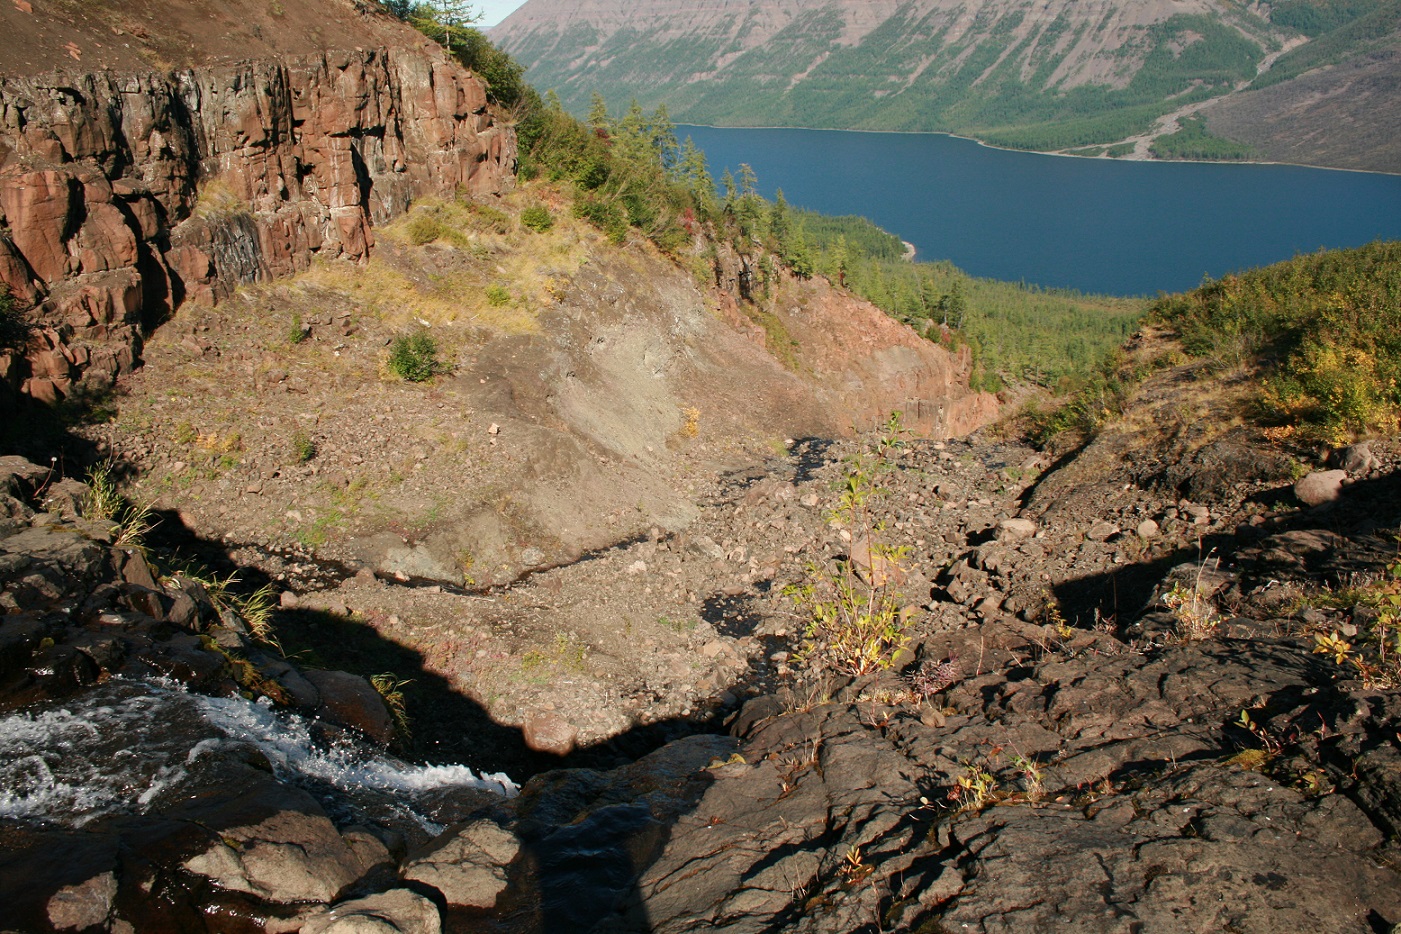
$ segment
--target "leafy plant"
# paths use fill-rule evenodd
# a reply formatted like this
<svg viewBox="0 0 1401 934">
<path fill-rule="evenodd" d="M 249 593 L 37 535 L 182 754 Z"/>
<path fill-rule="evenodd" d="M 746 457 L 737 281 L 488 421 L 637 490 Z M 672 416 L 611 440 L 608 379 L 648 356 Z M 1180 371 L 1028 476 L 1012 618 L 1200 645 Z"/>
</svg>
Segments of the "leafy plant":
<svg viewBox="0 0 1401 934">
<path fill-rule="evenodd" d="M 397 337 L 391 346 L 388 367 L 393 374 L 408 382 L 422 382 L 430 380 L 442 370 L 442 365 L 439 361 L 437 342 L 429 335 L 423 332 Z"/>
<path fill-rule="evenodd" d="M 996 800 L 997 783 L 995 778 L 983 762 L 964 762 L 964 773 L 956 778 L 954 786 L 948 794 L 949 800 L 956 803 L 960 810 L 979 811 Z"/>
<path fill-rule="evenodd" d="M 1197 586 L 1185 586 L 1176 582 L 1171 589 L 1161 598 L 1163 603 L 1172 613 L 1175 618 L 1177 635 L 1185 641 L 1197 641 L 1208 638 L 1215 633 L 1222 620 L 1215 607 L 1210 600 L 1203 596 Z"/>
<path fill-rule="evenodd" d="M 487 287 L 485 294 L 489 304 L 494 307 L 501 307 L 510 303 L 511 299 L 511 294 L 507 289 L 499 285 L 494 284 Z"/>
<path fill-rule="evenodd" d="M 1355 642 L 1349 642 L 1340 632 L 1315 633 L 1314 653 L 1331 656 L 1335 664 L 1352 668 L 1368 689 L 1389 689 L 1401 686 L 1401 559 L 1389 565 L 1382 580 L 1353 594 L 1355 605 L 1370 607 L 1374 612 L 1374 618 L 1359 629 Z"/>
</svg>

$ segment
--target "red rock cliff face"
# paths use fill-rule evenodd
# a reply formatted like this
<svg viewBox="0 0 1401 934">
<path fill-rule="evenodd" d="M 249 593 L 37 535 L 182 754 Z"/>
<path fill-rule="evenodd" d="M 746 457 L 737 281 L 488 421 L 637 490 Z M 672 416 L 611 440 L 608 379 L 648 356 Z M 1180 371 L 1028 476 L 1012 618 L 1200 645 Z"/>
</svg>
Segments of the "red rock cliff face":
<svg viewBox="0 0 1401 934">
<path fill-rule="evenodd" d="M 0 80 L 0 279 L 43 325 L 25 359 L 0 355 L 0 379 L 41 400 L 54 401 L 80 388 L 104 388 L 132 367 L 140 352 L 143 329 L 187 300 L 217 300 L 240 283 L 294 273 L 318 254 L 362 260 L 374 244 L 373 227 L 403 211 L 414 198 L 464 189 L 474 194 L 498 193 L 512 184 L 516 155 L 514 130 L 493 123 L 480 82 L 455 64 L 424 50 L 354 50 L 276 62 L 257 62 L 160 74 L 47 76 Z"/>
</svg>

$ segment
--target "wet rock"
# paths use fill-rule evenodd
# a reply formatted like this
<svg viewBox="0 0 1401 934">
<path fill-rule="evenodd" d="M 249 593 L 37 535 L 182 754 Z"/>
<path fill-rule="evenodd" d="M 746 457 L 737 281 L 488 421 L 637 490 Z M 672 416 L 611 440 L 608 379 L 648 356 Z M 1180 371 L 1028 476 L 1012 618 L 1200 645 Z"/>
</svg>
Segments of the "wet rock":
<svg viewBox="0 0 1401 934">
<path fill-rule="evenodd" d="M 92 877 L 84 882 L 63 887 L 48 900 L 47 909 L 49 923 L 58 931 L 73 930 L 82 930 L 103 925 L 110 919 L 118 889 L 115 873 L 107 872 Z"/>
<path fill-rule="evenodd" d="M 495 905 L 498 896 L 507 886 L 506 866 L 516 859 L 521 843 L 515 835 L 490 821 L 481 820 L 447 832 L 434 841 L 423 854 L 411 858 L 405 863 L 402 874 L 406 880 L 424 884 L 438 891 L 450 906 L 488 908 Z"/>
<path fill-rule="evenodd" d="M 1347 478 L 1347 471 L 1339 469 L 1311 473 L 1294 484 L 1293 491 L 1297 499 L 1306 506 L 1312 507 L 1335 501 L 1341 496 L 1342 484 Z"/>
<path fill-rule="evenodd" d="M 313 670 L 305 672 L 305 678 L 319 695 L 322 711 L 327 718 L 341 725 L 354 728 L 375 742 L 386 745 L 392 741 L 395 735 L 393 720 L 379 692 L 363 677 L 342 671 L 320 671 Z"/>
<path fill-rule="evenodd" d="M 441 934 L 442 924 L 438 908 L 428 898 L 406 889 L 395 889 L 390 891 L 340 903 L 324 914 L 314 917 L 300 928 L 302 934 Z"/>
</svg>

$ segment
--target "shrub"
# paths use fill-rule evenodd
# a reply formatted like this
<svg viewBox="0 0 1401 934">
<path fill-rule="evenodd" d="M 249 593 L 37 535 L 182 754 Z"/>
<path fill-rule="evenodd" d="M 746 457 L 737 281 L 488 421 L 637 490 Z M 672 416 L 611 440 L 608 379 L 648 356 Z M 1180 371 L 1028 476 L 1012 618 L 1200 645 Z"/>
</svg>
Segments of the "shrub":
<svg viewBox="0 0 1401 934">
<path fill-rule="evenodd" d="M 428 210 L 421 210 L 416 212 L 410 217 L 406 228 L 410 241 L 415 245 L 421 246 L 447 237 L 451 230 L 436 213 Z"/>
<path fill-rule="evenodd" d="M 875 452 L 859 455 L 850 462 L 838 502 L 830 516 L 831 523 L 844 527 L 852 536 L 851 554 L 834 571 L 810 564 L 807 581 L 787 587 L 785 593 L 807 618 L 803 646 L 796 657 L 802 664 L 854 676 L 889 669 L 910 641 L 906 622 L 894 593 L 893 582 L 903 573 L 899 563 L 908 555 L 908 548 L 892 546 L 878 540 L 884 526 L 873 510 L 887 493 L 879 484 L 880 473 L 892 468 L 891 452 L 902 443 L 899 413 L 893 414 Z"/>
<path fill-rule="evenodd" d="M 513 227 L 513 223 L 511 217 L 503 211 L 492 206 L 474 202 L 461 198 L 470 212 L 474 226 L 480 229 L 504 235 L 510 233 Z"/>
<path fill-rule="evenodd" d="M 425 382 L 443 370 L 437 356 L 438 350 L 436 341 L 427 333 L 419 332 L 414 334 L 396 338 L 392 345 L 388 365 L 391 372 L 403 380 L 411 382 Z"/>
<path fill-rule="evenodd" d="M 532 205 L 523 211 L 520 218 L 523 225 L 529 229 L 538 233 L 543 233 L 551 229 L 554 224 L 554 219 L 549 210 L 542 205 Z"/>
<path fill-rule="evenodd" d="M 84 495 L 79 508 L 85 518 L 112 522 L 118 526 L 113 543 L 119 547 L 143 547 L 146 535 L 153 529 L 156 523 L 152 516 L 153 509 L 150 504 L 139 506 L 128 501 L 119 491 L 114 464 L 109 460 L 94 466 L 89 472 L 87 480 L 87 491 Z"/>
<path fill-rule="evenodd" d="M 8 350 L 22 350 L 28 342 L 31 328 L 15 305 L 14 299 L 8 289 L 0 285 L 0 352 Z"/>
<path fill-rule="evenodd" d="M 1232 364 L 1257 365 L 1261 370 L 1259 401 L 1265 417 L 1282 426 L 1296 425 L 1301 439 L 1337 444 L 1374 432 L 1394 432 L 1401 414 L 1401 307 L 1394 298 L 1401 290 L 1401 244 L 1382 242 L 1347 251 L 1325 251 L 1207 283 L 1192 292 L 1159 300 L 1151 314 L 1156 321 L 1176 330 L 1187 353 Z"/>
<path fill-rule="evenodd" d="M 317 447 L 314 440 L 304 431 L 298 430 L 293 436 L 291 444 L 293 455 L 297 463 L 305 463 L 316 457 Z"/>
<path fill-rule="evenodd" d="M 507 305 L 511 300 L 511 294 L 507 289 L 499 285 L 492 285 L 487 287 L 486 292 L 486 296 L 488 303 L 494 307 L 501 307 Z"/>
</svg>

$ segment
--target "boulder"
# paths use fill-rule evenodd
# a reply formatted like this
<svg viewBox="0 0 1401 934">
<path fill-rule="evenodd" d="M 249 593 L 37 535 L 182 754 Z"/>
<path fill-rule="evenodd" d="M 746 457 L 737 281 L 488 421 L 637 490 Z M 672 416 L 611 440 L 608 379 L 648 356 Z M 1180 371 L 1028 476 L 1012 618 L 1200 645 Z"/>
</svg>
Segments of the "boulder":
<svg viewBox="0 0 1401 934">
<path fill-rule="evenodd" d="M 1039 527 L 1035 521 L 1025 518 L 1014 517 L 1001 520 L 998 525 L 998 541 L 1012 541 L 1029 538 L 1035 535 Z"/>
<path fill-rule="evenodd" d="M 1337 453 L 1335 460 L 1336 464 L 1353 477 L 1361 477 L 1380 467 L 1380 461 L 1372 451 L 1369 443 L 1363 442 L 1345 447 Z"/>
<path fill-rule="evenodd" d="M 520 849 L 520 842 L 514 834 L 487 820 L 480 820 L 449 831 L 430 844 L 426 852 L 406 862 L 402 873 L 405 880 L 422 883 L 437 890 L 451 907 L 493 908 L 499 895 L 507 886 L 506 866 L 515 859 Z"/>
<path fill-rule="evenodd" d="M 395 889 L 390 891 L 340 903 L 327 912 L 313 918 L 301 927 L 301 934 L 440 934 L 442 927 L 439 910 L 428 898 L 406 889 Z"/>
<path fill-rule="evenodd" d="M 560 756 L 566 755 L 573 751 L 577 737 L 577 728 L 556 713 L 545 711 L 535 711 L 527 716 L 522 726 L 523 738 L 526 745 L 533 750 Z"/>
<path fill-rule="evenodd" d="M 1318 471 L 1306 476 L 1294 484 L 1293 491 L 1297 499 L 1306 506 L 1312 507 L 1335 501 L 1341 496 L 1342 485 L 1348 475 L 1347 471 L 1342 469 Z"/>
<path fill-rule="evenodd" d="M 225 890 L 249 894 L 274 903 L 329 902 L 375 867 L 389 860 L 387 850 L 367 835 L 358 835 L 353 842 L 342 836 L 314 800 L 304 792 L 276 783 L 270 778 L 252 781 L 238 797 L 214 801 L 204 808 L 196 807 L 186 816 L 211 832 L 203 847 L 181 863 L 185 870 L 204 876 Z"/>
<path fill-rule="evenodd" d="M 373 741 L 387 745 L 395 736 L 393 720 L 379 692 L 363 677 L 342 671 L 313 671 L 305 672 L 305 678 L 313 686 L 320 697 L 323 715 L 334 722 L 358 730 Z"/>
</svg>

